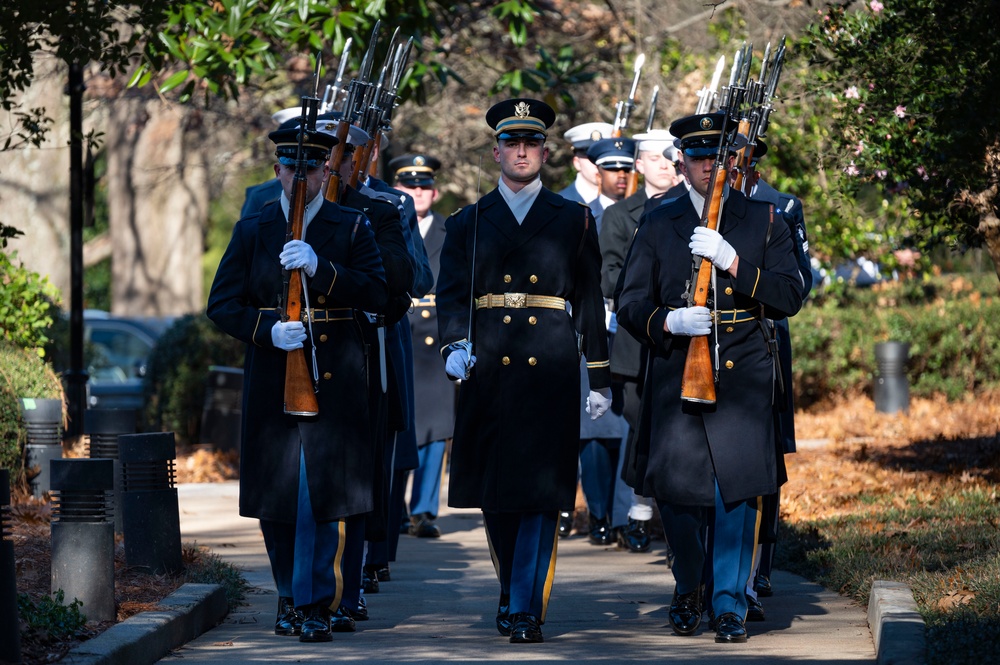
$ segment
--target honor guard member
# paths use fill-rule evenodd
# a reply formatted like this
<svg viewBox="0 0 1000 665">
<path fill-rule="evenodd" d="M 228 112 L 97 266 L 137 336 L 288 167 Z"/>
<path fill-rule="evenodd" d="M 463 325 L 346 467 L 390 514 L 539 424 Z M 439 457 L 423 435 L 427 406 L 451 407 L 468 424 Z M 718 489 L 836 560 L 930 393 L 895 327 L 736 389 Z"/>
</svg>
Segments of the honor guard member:
<svg viewBox="0 0 1000 665">
<path fill-rule="evenodd" d="M 801 284 L 788 225 L 777 221 L 771 205 L 752 201 L 736 190 L 726 189 L 718 231 L 699 225 L 715 164 L 725 113 L 693 115 L 674 122 L 669 129 L 678 138 L 692 188 L 688 195 L 668 201 L 652 210 L 638 229 L 624 269 L 623 287 L 618 299 L 618 324 L 651 347 L 632 471 L 638 493 L 657 499 L 668 542 L 674 554 L 672 570 L 676 585 L 668 616 L 676 634 L 692 635 L 700 624 L 703 608 L 700 590 L 706 556 L 705 529 L 710 526 L 715 538 L 710 562 L 714 587 L 706 601 L 718 642 L 745 642 L 746 587 L 753 565 L 761 498 L 778 490 L 772 405 L 774 362 L 761 325 L 761 317 L 781 318 L 795 314 L 802 304 Z M 681 384 L 691 336 L 712 335 L 708 344 L 716 349 L 716 402 L 712 405 L 682 400 Z M 688 306 L 684 296 L 692 276 L 692 254 L 713 263 L 714 307 Z M 736 131 L 733 122 L 724 131 Z"/>
<path fill-rule="evenodd" d="M 805 300 L 812 289 L 813 279 L 804 214 L 800 200 L 793 195 L 778 191 L 761 179 L 757 166 L 758 161 L 767 154 L 768 147 L 763 140 L 757 139 L 746 176 L 750 200 L 764 201 L 773 205 L 787 224 L 792 235 L 796 259 L 802 282 L 802 295 Z M 778 445 L 777 456 L 779 479 L 782 483 L 787 479 L 783 455 L 796 452 L 792 379 L 792 351 L 788 319 L 773 320 L 781 381 L 775 413 L 777 423 Z M 757 596 L 766 597 L 773 594 L 770 579 L 777 536 L 780 498 L 780 486 L 778 493 L 764 497 L 760 544 L 756 560 L 758 565 L 747 587 L 749 607 L 747 620 L 764 620 L 764 610 Z"/>
<path fill-rule="evenodd" d="M 597 168 L 587 156 L 587 151 L 593 143 L 611 136 L 613 129 L 613 124 L 602 122 L 588 122 L 571 128 L 564 133 L 563 138 L 571 144 L 573 151 L 572 165 L 577 174 L 574 182 L 559 192 L 560 195 L 573 201 L 589 204 L 598 198 L 600 191 Z"/>
<path fill-rule="evenodd" d="M 399 336 L 392 331 L 404 317 L 410 302 L 409 294 L 415 275 L 414 261 L 406 242 L 399 209 L 388 197 L 363 185 L 356 189 L 349 185 L 355 150 L 368 142 L 370 136 L 358 126 L 350 125 L 340 164 L 331 165 L 340 175 L 341 190 L 338 194 L 341 205 L 361 210 L 370 220 L 385 272 L 390 302 L 382 313 L 359 312 L 357 316 L 368 346 L 368 385 L 370 404 L 370 419 L 374 442 L 374 510 L 369 514 L 348 520 L 346 526 L 347 543 L 341 562 L 346 583 L 341 608 L 355 620 L 368 620 L 367 606 L 362 593 L 365 539 L 384 540 L 387 536 L 387 524 L 389 480 L 385 470 L 386 442 L 405 426 L 403 405 L 405 376 L 400 366 L 403 351 Z M 319 130 L 336 136 L 340 116 L 329 115 L 320 117 L 317 123 Z"/>
<path fill-rule="evenodd" d="M 321 188 L 328 171 L 327 160 L 336 138 L 317 132 L 303 132 L 307 190 L 302 239 L 285 242 L 300 130 L 275 130 L 268 135 L 276 147 L 275 174 L 283 189 L 280 200 L 237 222 L 211 288 L 207 316 L 224 331 L 246 343 L 242 407 L 243 421 L 240 457 L 240 515 L 259 519 L 279 596 L 276 634 L 299 635 L 302 642 L 331 641 L 331 614 L 339 626 L 354 623 L 339 611 L 344 584 L 337 562 L 343 551 L 345 520 L 373 509 L 373 466 L 365 368 L 365 348 L 354 310 L 379 311 L 387 305 L 387 288 L 379 252 L 364 214 L 324 200 Z M 305 347 L 318 373 L 318 416 L 299 416 L 283 413 L 287 352 Z M 301 270 L 304 296 L 303 321 L 282 321 L 279 310 L 283 293 L 283 270 Z"/>
<path fill-rule="evenodd" d="M 600 193 L 596 201 L 589 204 L 595 217 L 599 234 L 604 210 L 625 197 L 629 175 L 634 168 L 635 140 L 626 138 L 610 138 L 595 142 L 587 151 L 587 157 L 598 167 L 598 180 Z"/>
<path fill-rule="evenodd" d="M 265 182 L 248 187 L 245 191 L 245 199 L 241 210 L 240 217 L 246 217 L 258 211 L 267 203 L 278 200 L 282 191 L 281 183 L 276 177 Z M 302 112 L 302 106 L 297 106 L 276 111 L 271 117 L 275 124 L 280 127 L 285 122 L 295 117 L 300 117 Z"/>
<path fill-rule="evenodd" d="M 423 538 L 436 538 L 442 534 L 435 521 L 439 512 L 440 493 L 447 439 L 451 438 L 454 429 L 456 385 L 441 369 L 438 339 L 435 293 L 433 289 L 422 298 L 413 298 L 409 318 L 413 342 L 414 375 L 415 393 L 415 428 L 419 465 L 412 473 L 408 534 Z M 421 154 L 406 154 L 390 161 L 389 168 L 395 175 L 395 187 L 411 196 L 415 206 L 419 229 L 435 279 L 439 272 L 441 251 L 445 235 L 445 217 L 430 209 L 439 194 L 435 184 L 435 176 L 442 163 L 436 158 Z"/>
<path fill-rule="evenodd" d="M 613 295 L 620 273 L 646 203 L 650 199 L 665 192 L 683 180 L 675 165 L 679 158 L 679 152 L 673 144 L 674 137 L 666 130 L 653 130 L 632 137 L 637 141 L 635 168 L 643 177 L 643 186 L 633 195 L 608 207 L 604 212 L 599 238 L 602 254 L 602 291 L 613 312 Z M 625 330 L 618 328 L 614 318 L 611 327 L 615 329 L 611 342 L 610 357 L 612 377 L 622 385 L 623 415 L 627 424 L 627 433 L 615 474 L 615 494 L 614 527 L 621 527 L 616 532 L 619 546 L 633 552 L 646 552 L 651 546 L 649 523 L 653 516 L 654 505 L 651 499 L 637 495 L 621 477 L 629 441 L 637 431 L 644 353 L 640 343 Z"/>
<path fill-rule="evenodd" d="M 453 507 L 481 509 L 501 588 L 496 627 L 513 642 L 541 642 L 555 560 L 558 513 L 575 504 L 579 443 L 578 395 L 580 351 L 587 357 L 591 392 L 589 402 L 591 418 L 602 416 L 611 403 L 603 300 L 600 293 L 600 254 L 592 216 L 588 207 L 570 201 L 543 187 L 538 174 L 548 155 L 546 133 L 556 117 L 551 107 L 535 99 L 511 99 L 492 106 L 485 115 L 497 141 L 493 156 L 502 171 L 498 187 L 448 219 L 437 291 L 439 330 L 447 374 L 462 381 L 453 444 L 448 502 Z"/>
</svg>

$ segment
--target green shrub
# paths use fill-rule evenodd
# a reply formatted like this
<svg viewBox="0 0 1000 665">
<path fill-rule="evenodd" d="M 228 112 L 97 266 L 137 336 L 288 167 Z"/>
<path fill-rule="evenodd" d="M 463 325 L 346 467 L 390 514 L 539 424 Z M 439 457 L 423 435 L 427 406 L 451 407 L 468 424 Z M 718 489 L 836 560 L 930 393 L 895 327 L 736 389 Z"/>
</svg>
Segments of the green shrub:
<svg viewBox="0 0 1000 665">
<path fill-rule="evenodd" d="M 11 485 L 15 485 L 23 480 L 23 446 L 26 439 L 21 417 L 19 398 L 26 397 L 49 399 L 64 399 L 62 387 L 54 372 L 36 353 L 20 348 L 9 342 L 0 340 L 0 468 L 11 470 Z"/>
<path fill-rule="evenodd" d="M 66 604 L 63 589 L 58 589 L 53 596 L 44 596 L 33 600 L 28 594 L 18 594 L 18 615 L 27 627 L 21 638 L 26 641 L 31 640 L 43 643 L 62 640 L 76 635 L 86 625 L 86 617 L 81 612 L 82 602 L 75 598 L 72 603 Z"/>
<path fill-rule="evenodd" d="M 199 443 L 200 423 L 205 398 L 208 370 L 211 365 L 242 367 L 245 347 L 243 343 L 222 332 L 203 314 L 182 316 L 160 337 L 150 357 L 147 387 L 149 398 L 144 416 L 147 428 L 157 431 L 173 431 L 179 445 Z"/>
<path fill-rule="evenodd" d="M 51 311 L 54 302 L 58 302 L 59 292 L 46 278 L 23 267 L 16 259 L 16 252 L 7 253 L 0 251 L 0 340 L 5 340 L 23 348 L 34 349 L 40 356 L 48 340 L 47 333 L 53 322 Z"/>
<path fill-rule="evenodd" d="M 867 289 L 848 289 L 808 302 L 790 322 L 793 351 L 794 386 L 798 406 L 805 407 L 836 395 L 870 393 L 875 371 L 874 344 L 895 339 L 910 344 L 908 372 L 911 394 L 917 396 L 943 395 L 951 400 L 982 389 L 1000 386 L 1000 339 L 995 322 L 1000 320 L 1000 298 L 997 293 L 996 277 L 975 283 L 962 277 L 895 283 Z"/>
</svg>

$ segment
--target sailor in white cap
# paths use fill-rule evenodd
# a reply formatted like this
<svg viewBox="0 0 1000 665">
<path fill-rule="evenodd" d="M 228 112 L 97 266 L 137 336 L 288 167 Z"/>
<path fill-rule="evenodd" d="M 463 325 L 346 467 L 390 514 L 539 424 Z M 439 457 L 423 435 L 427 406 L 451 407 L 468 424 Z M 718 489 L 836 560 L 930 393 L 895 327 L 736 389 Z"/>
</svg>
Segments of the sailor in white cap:
<svg viewBox="0 0 1000 665">
<path fill-rule="evenodd" d="M 571 128 L 564 133 L 563 138 L 572 145 L 574 153 L 572 164 L 577 174 L 573 183 L 558 193 L 564 197 L 574 201 L 589 204 L 599 197 L 600 191 L 598 180 L 598 170 L 596 166 L 587 156 L 587 151 L 592 144 L 602 139 L 611 137 L 613 127 L 610 123 L 600 122 L 588 122 Z"/>
</svg>

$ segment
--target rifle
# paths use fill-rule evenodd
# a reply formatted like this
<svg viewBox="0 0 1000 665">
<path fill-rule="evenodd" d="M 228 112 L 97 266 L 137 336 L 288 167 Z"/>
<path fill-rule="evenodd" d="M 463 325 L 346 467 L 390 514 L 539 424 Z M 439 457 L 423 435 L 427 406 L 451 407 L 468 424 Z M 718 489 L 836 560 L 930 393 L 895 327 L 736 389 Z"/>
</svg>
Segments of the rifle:
<svg viewBox="0 0 1000 665">
<path fill-rule="evenodd" d="M 339 202 L 342 182 L 346 179 L 340 171 L 340 167 L 348 141 L 349 130 L 352 123 L 354 106 L 357 102 L 360 85 L 356 79 L 351 82 L 348 91 L 348 96 L 337 127 L 336 137 L 338 141 L 330 157 L 330 172 L 324 193 L 326 199 L 335 202 Z M 350 37 L 345 44 L 334 85 L 330 109 L 334 108 L 338 94 L 338 88 L 342 83 L 342 79 L 352 41 Z M 370 71 L 380 22 L 377 21 L 370 40 L 368 49 L 362 61 L 359 76 L 363 76 L 365 71 Z M 350 181 L 352 175 L 348 172 L 346 180 Z"/>
<path fill-rule="evenodd" d="M 750 185 L 747 177 L 753 158 L 758 137 L 765 137 L 770 114 L 773 110 L 773 99 L 782 68 L 785 51 L 785 40 L 783 36 L 781 42 L 772 59 L 770 57 L 771 49 L 770 42 L 765 50 L 759 81 L 750 81 L 746 95 L 749 108 L 740 119 L 740 133 L 747 137 L 747 145 L 738 152 L 736 163 L 736 173 L 733 187 L 746 193 Z"/>
<path fill-rule="evenodd" d="M 709 190 L 701 216 L 701 225 L 717 231 L 721 215 L 724 189 L 728 176 L 727 164 L 729 150 L 739 144 L 738 134 L 730 131 L 731 118 L 741 105 L 746 83 L 740 76 L 749 69 L 743 67 L 742 57 L 746 49 L 742 49 L 737 54 L 730 78 L 730 83 L 723 96 L 726 100 L 720 110 L 724 112 L 722 131 L 709 185 Z M 691 337 L 682 378 L 681 401 L 715 405 L 718 358 L 718 344 L 716 332 L 715 356 L 710 352 L 708 336 Z M 710 286 L 714 292 L 715 271 L 711 261 L 703 257 L 692 255 L 692 276 L 688 283 L 684 296 L 690 306 L 708 306 Z"/>
<path fill-rule="evenodd" d="M 296 162 L 285 241 L 302 240 L 307 191 L 307 170 L 304 143 L 307 132 L 315 132 L 319 103 L 318 92 L 321 58 L 317 54 L 316 83 L 313 97 L 303 96 Z M 287 351 L 284 393 L 284 412 L 291 415 L 308 416 L 318 415 L 319 411 L 317 396 L 318 388 L 315 359 L 315 348 L 313 348 L 313 361 L 314 375 L 310 376 L 303 348 Z M 302 300 L 304 293 L 300 270 L 282 270 L 283 292 L 279 309 L 282 322 L 301 319 Z"/>
<path fill-rule="evenodd" d="M 699 100 L 694 114 L 701 114 L 709 112 L 716 100 L 718 85 L 725 63 L 725 57 L 723 54 L 717 62 L 710 85 L 701 89 L 697 94 Z"/>
<path fill-rule="evenodd" d="M 618 101 L 616 105 L 616 115 L 613 126 L 612 137 L 617 138 L 622 136 L 624 131 L 627 127 L 632 111 L 636 108 L 635 97 L 642 67 L 645 59 L 645 55 L 641 53 L 637 58 L 634 64 L 633 69 L 634 74 L 630 90 L 627 99 Z"/>
<path fill-rule="evenodd" d="M 336 76 L 332 85 L 327 85 L 325 90 L 323 99 L 320 105 L 320 113 L 324 114 L 335 110 L 340 96 L 343 91 L 343 78 L 354 38 L 348 37 L 343 48 Z"/>
<path fill-rule="evenodd" d="M 639 143 L 637 142 L 635 147 L 633 164 L 633 168 L 629 175 L 626 189 L 625 198 L 627 198 L 635 193 L 638 187 L 638 172 L 634 165 L 635 161 L 639 159 Z M 650 107 L 645 126 L 645 132 L 649 133 L 652 129 L 655 119 L 655 114 L 658 100 L 659 86 L 654 86 L 650 103 Z"/>
</svg>

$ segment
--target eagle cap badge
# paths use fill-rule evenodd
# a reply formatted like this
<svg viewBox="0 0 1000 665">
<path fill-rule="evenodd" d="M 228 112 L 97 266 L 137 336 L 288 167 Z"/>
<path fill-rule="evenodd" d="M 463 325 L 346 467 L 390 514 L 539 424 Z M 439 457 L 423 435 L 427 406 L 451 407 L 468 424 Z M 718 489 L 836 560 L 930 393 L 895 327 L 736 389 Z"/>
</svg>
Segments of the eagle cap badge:
<svg viewBox="0 0 1000 665">
<path fill-rule="evenodd" d="M 522 101 L 517 103 L 514 108 L 515 116 L 519 118 L 524 118 L 529 117 L 529 113 L 530 109 L 528 103 Z"/>
<path fill-rule="evenodd" d="M 711 117 L 706 116 L 701 119 L 700 123 L 702 130 L 709 130 L 713 128 L 713 121 Z"/>
<path fill-rule="evenodd" d="M 424 158 L 421 156 L 417 156 L 414 160 L 414 165 L 417 166 L 422 166 L 426 163 L 425 162 Z"/>
</svg>

